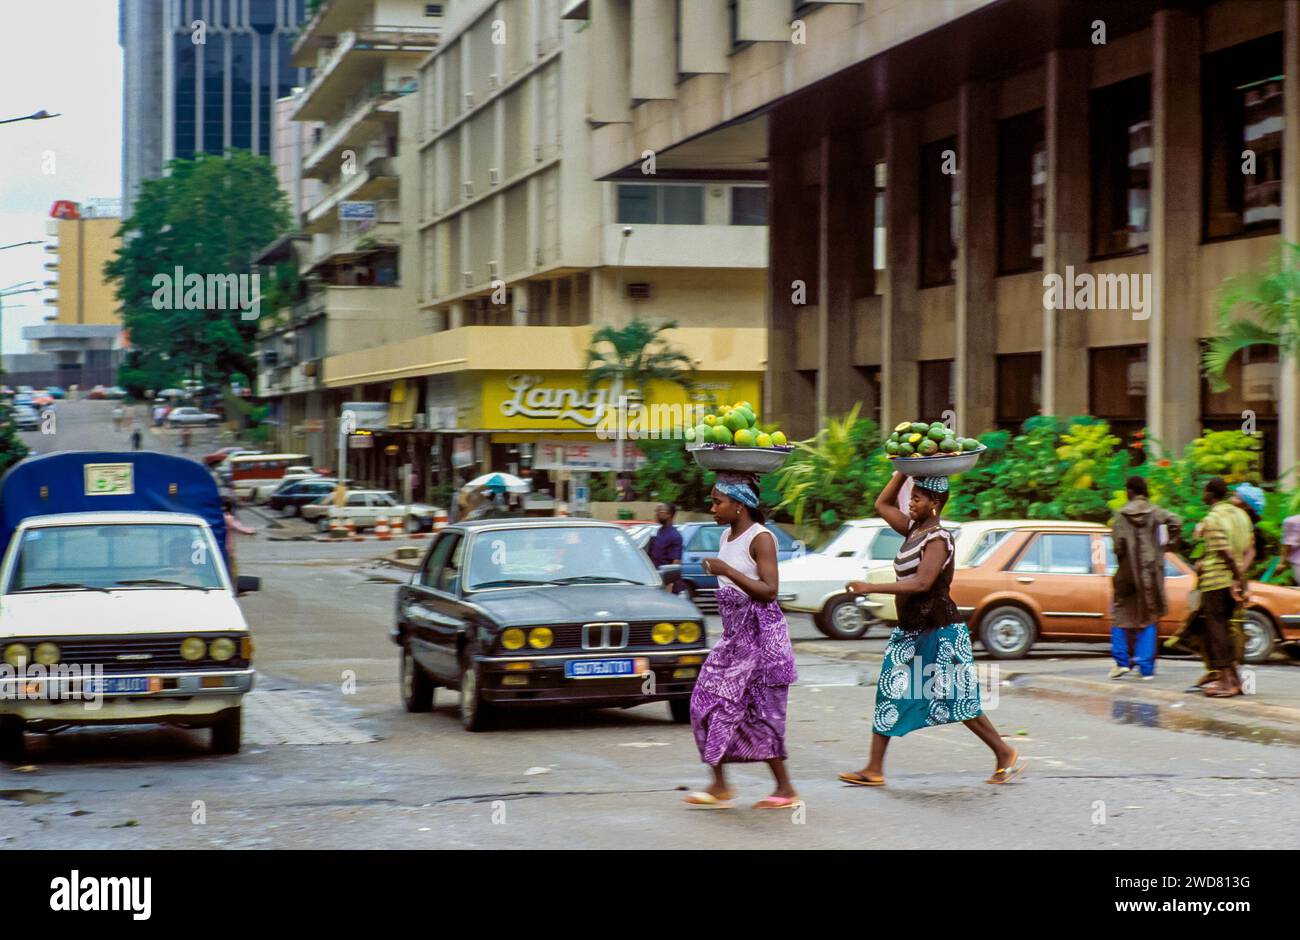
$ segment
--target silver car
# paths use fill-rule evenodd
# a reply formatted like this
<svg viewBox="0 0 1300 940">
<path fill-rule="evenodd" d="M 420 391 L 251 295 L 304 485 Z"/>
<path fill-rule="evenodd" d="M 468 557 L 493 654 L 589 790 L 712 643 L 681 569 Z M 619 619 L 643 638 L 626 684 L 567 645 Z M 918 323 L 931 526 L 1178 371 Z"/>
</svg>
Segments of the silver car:
<svg viewBox="0 0 1300 940">
<path fill-rule="evenodd" d="M 173 409 L 166 417 L 166 423 L 168 427 L 187 426 L 215 426 L 222 420 L 219 415 L 204 412 L 197 408 L 185 406 Z"/>
<path fill-rule="evenodd" d="M 13 408 L 13 418 L 15 426 L 21 431 L 33 431 L 40 429 L 40 416 L 35 407 L 27 404 L 15 404 Z"/>
</svg>

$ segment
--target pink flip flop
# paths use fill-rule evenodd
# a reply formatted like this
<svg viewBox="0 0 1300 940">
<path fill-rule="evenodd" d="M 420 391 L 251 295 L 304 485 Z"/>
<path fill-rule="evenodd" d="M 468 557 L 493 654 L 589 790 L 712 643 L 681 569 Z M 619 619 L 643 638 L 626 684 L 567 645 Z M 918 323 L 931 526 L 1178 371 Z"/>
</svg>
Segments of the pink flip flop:
<svg viewBox="0 0 1300 940">
<path fill-rule="evenodd" d="M 772 810 L 789 809 L 802 805 L 803 801 L 800 797 L 794 797 L 790 798 L 775 796 L 768 796 L 753 805 L 752 809 L 763 810 Z"/>
</svg>

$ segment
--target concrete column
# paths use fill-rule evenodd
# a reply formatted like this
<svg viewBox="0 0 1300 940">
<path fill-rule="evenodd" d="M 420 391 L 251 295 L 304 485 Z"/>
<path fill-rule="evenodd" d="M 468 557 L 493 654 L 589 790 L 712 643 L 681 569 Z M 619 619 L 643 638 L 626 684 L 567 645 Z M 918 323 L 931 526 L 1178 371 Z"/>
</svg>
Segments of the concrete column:
<svg viewBox="0 0 1300 940">
<path fill-rule="evenodd" d="M 818 294 L 818 363 L 816 383 L 816 427 L 825 427 L 829 416 L 845 414 L 862 396 L 862 381 L 853 366 L 853 267 L 864 221 L 872 217 L 861 209 L 860 191 L 863 169 L 854 162 L 854 149 L 849 139 L 837 138 L 828 134 L 822 138 L 819 155 L 820 163 Z"/>
<path fill-rule="evenodd" d="M 590 38 L 591 66 L 589 89 L 590 99 L 590 120 L 595 124 L 631 122 L 629 49 L 631 28 L 631 12 L 626 0 L 591 0 Z"/>
<path fill-rule="evenodd" d="M 677 66 L 676 29 L 677 3 L 673 0 L 632 0 L 631 15 L 630 66 L 630 95 L 633 100 L 672 99 L 676 97 Z"/>
<path fill-rule="evenodd" d="M 996 416 L 996 293 L 997 239 L 989 234 L 997 232 L 997 106 L 994 86 L 967 84 L 960 89 L 958 144 L 960 206 L 955 321 L 956 334 L 955 343 L 957 432 L 968 437 L 994 427 Z"/>
<path fill-rule="evenodd" d="M 919 196 L 919 118 L 915 112 L 889 112 L 885 124 L 886 201 L 886 265 L 882 309 L 881 426 L 887 430 L 902 420 L 916 418 L 919 392 L 918 352 L 920 348 L 917 323 L 918 296 Z"/>
<path fill-rule="evenodd" d="M 798 371 L 795 353 L 800 309 L 793 301 L 793 282 L 817 276 L 815 271 L 804 270 L 800 248 L 802 204 L 798 154 L 775 147 L 775 136 L 769 133 L 769 253 L 767 305 L 767 338 L 768 346 L 762 409 L 764 421 L 779 423 L 793 441 L 815 433 L 817 413 L 815 390 L 808 379 Z"/>
<path fill-rule="evenodd" d="M 681 23 L 678 31 L 680 44 L 680 68 L 683 73 L 728 73 L 730 48 L 729 21 L 726 0 L 693 0 L 688 3 L 680 4 Z"/>
<path fill-rule="evenodd" d="M 1282 240 L 1300 244 L 1300 0 L 1286 0 L 1284 35 L 1284 120 L 1282 194 Z M 1283 358 L 1280 364 L 1279 399 L 1278 472 L 1294 487 L 1300 480 L 1300 473 L 1296 469 L 1300 462 L 1300 360 L 1293 356 Z"/>
<path fill-rule="evenodd" d="M 1201 121 L 1199 21 L 1197 15 L 1169 9 L 1157 11 L 1153 19 L 1151 247 L 1151 301 L 1149 326 L 1147 420 L 1154 436 L 1170 448 L 1181 451 L 1200 431 L 1200 354 L 1197 309 L 1200 302 L 1196 280 L 1188 275 L 1198 264 L 1201 223 Z"/>
<path fill-rule="evenodd" d="M 1087 261 L 1089 254 L 1089 126 L 1088 97 L 1090 72 L 1086 49 L 1058 49 L 1049 51 L 1046 62 L 1046 84 L 1045 131 L 1047 158 L 1047 175 L 1045 217 L 1044 275 L 1055 274 L 1065 278 L 1067 264 L 1077 267 Z M 1088 365 L 1085 312 L 1070 310 L 1043 309 L 1042 413 L 1065 416 L 1088 412 Z"/>
</svg>

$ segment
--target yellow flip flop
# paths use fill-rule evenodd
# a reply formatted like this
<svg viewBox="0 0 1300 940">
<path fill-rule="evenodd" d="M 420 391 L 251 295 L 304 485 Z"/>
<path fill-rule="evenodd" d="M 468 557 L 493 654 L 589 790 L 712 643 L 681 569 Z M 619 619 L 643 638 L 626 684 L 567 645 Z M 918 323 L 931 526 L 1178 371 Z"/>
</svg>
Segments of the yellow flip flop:
<svg viewBox="0 0 1300 940">
<path fill-rule="evenodd" d="M 882 787 L 886 785 L 884 776 L 876 777 L 868 776 L 860 772 L 845 772 L 838 774 L 838 779 L 846 783 L 857 786 L 876 787 Z"/>
<path fill-rule="evenodd" d="M 705 791 L 691 792 L 682 802 L 687 806 L 704 809 L 731 809 L 735 807 L 730 793 L 725 799 L 717 797 Z"/>
<path fill-rule="evenodd" d="M 1009 766 L 1004 768 L 998 768 L 992 776 L 984 782 L 994 785 L 1004 785 L 1015 779 L 1022 774 L 1025 768 L 1024 763 L 1020 761 L 1020 752 L 1015 750 Z"/>
</svg>

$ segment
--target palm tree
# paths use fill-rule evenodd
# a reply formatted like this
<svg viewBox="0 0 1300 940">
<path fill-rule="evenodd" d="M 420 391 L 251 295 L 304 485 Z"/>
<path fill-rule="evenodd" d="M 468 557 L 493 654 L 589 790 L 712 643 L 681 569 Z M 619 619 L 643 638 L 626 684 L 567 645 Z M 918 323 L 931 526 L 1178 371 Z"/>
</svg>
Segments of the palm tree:
<svg viewBox="0 0 1300 940">
<path fill-rule="evenodd" d="M 694 387 L 697 365 L 687 354 L 671 346 L 663 334 L 677 327 L 677 321 L 667 321 L 657 325 L 638 317 L 624 327 L 603 326 L 594 332 L 587 350 L 586 368 L 588 391 L 604 381 L 611 384 L 611 401 L 616 407 L 627 390 L 645 391 L 651 382 L 659 381 L 675 383 L 690 392 Z"/>
<path fill-rule="evenodd" d="M 1227 279 L 1222 286 L 1218 308 L 1218 321 L 1221 334 L 1211 340 L 1201 359 L 1206 376 L 1215 391 L 1225 391 L 1229 386 L 1223 376 L 1232 357 L 1239 351 L 1253 345 L 1270 345 L 1278 347 L 1281 359 L 1300 357 L 1300 244 L 1285 242 L 1265 272 L 1246 272 Z M 1242 305 L 1255 315 L 1248 319 L 1234 318 L 1233 313 Z"/>
</svg>

